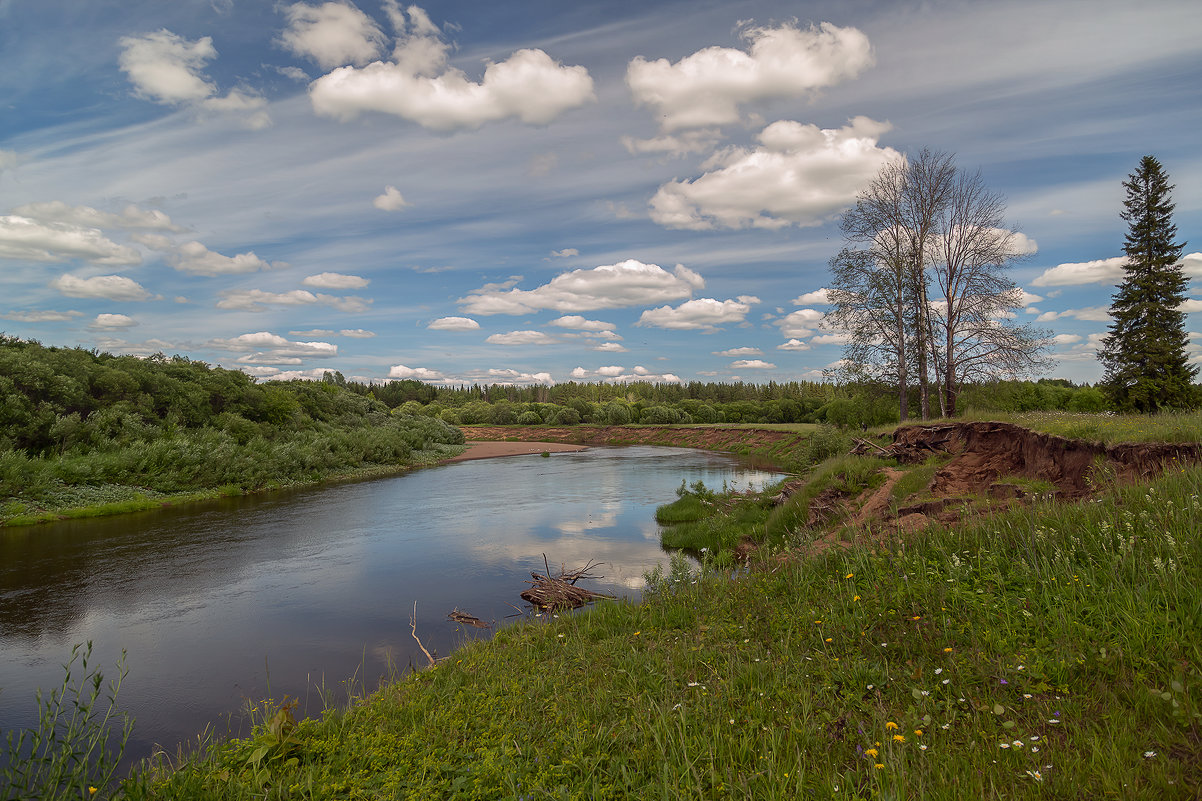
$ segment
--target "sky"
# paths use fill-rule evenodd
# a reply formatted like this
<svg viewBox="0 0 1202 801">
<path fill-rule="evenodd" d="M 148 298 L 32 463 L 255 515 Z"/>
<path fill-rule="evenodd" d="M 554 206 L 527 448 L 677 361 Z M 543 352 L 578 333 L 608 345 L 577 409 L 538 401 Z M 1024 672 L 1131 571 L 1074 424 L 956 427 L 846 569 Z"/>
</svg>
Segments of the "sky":
<svg viewBox="0 0 1202 801">
<path fill-rule="evenodd" d="M 1095 353 L 1122 270 L 1122 183 L 1146 153 L 1157 156 L 1174 183 L 1178 239 L 1185 241 L 1191 359 L 1202 360 L 1202 5 L 1188 0 L 969 1 L 663 2 L 273 2 L 245 0 L 0 0 L 0 333 L 121 354 L 178 354 L 269 378 L 320 377 L 327 369 L 364 382 L 411 378 L 440 384 L 590 381 L 816 381 L 842 357 L 842 333 L 823 324 L 830 260 L 843 245 L 837 218 L 886 162 L 927 149 L 948 152 L 1007 200 L 1007 227 L 1021 234 L 1027 253 L 1008 273 L 1025 294 L 1016 320 L 1047 328 L 1054 338 L 1052 376 L 1093 383 L 1102 377 Z"/>
</svg>

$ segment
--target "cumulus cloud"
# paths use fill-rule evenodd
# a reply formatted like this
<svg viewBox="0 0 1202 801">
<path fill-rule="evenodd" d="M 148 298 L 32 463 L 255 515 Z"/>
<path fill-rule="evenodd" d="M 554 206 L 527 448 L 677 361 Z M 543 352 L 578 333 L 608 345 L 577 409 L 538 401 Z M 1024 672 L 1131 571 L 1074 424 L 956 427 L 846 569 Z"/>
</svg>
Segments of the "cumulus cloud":
<svg viewBox="0 0 1202 801">
<path fill-rule="evenodd" d="M 1074 344 L 1082 341 L 1082 337 L 1075 334 L 1059 334 L 1052 337 L 1052 344 L 1057 345 Z"/>
<path fill-rule="evenodd" d="M 822 334 L 813 337 L 810 341 L 813 345 L 832 344 L 843 345 L 851 342 L 851 337 L 849 333 L 841 331 Z"/>
<path fill-rule="evenodd" d="M 412 379 L 422 381 L 442 382 L 446 380 L 441 372 L 423 367 L 409 367 L 402 364 L 398 364 L 391 367 L 388 374 L 390 378 L 399 379 Z"/>
<path fill-rule="evenodd" d="M 50 286 L 65 295 L 78 298 L 101 298 L 120 301 L 145 301 L 153 298 L 152 294 L 135 281 L 124 276 L 114 275 L 97 276 L 89 278 L 80 278 L 71 274 L 65 274 L 51 281 Z"/>
<path fill-rule="evenodd" d="M 795 305 L 803 306 L 816 304 L 829 305 L 831 302 L 826 288 L 822 288 L 812 292 L 804 293 L 791 301 Z"/>
<path fill-rule="evenodd" d="M 531 384 L 538 383 L 547 384 L 554 383 L 551 374 L 547 372 L 530 373 L 518 371 L 513 369 L 502 369 L 492 368 L 487 371 L 488 376 L 494 383 L 511 384 Z"/>
<path fill-rule="evenodd" d="M 1106 322 L 1110 321 L 1109 309 L 1106 305 L 1079 309 L 1069 309 L 1059 312 L 1046 312 L 1041 314 L 1036 318 L 1036 322 L 1048 322 L 1066 318 L 1079 319 L 1077 320 Z"/>
<path fill-rule="evenodd" d="M 812 309 L 801 309 L 791 313 L 780 319 L 773 321 L 773 325 L 780 327 L 783 336 L 787 338 L 800 338 L 809 336 L 815 333 L 818 327 L 824 318 L 824 314 Z"/>
<path fill-rule="evenodd" d="M 14 214 L 46 222 L 56 222 L 92 228 L 108 228 L 162 230 L 177 232 L 184 229 L 172 223 L 169 216 L 158 210 L 140 208 L 132 204 L 127 205 L 120 213 L 104 212 L 88 206 L 72 206 L 61 201 L 26 203 L 13 210 Z"/>
<path fill-rule="evenodd" d="M 1198 312 L 1202 311 L 1202 298 L 1188 298 L 1176 307 L 1178 311 L 1189 313 Z"/>
<path fill-rule="evenodd" d="M 793 338 L 777 346 L 777 350 L 792 351 L 804 351 L 812 349 L 810 345 L 795 338 Z"/>
<path fill-rule="evenodd" d="M 719 330 L 719 325 L 741 323 L 750 309 L 750 305 L 736 300 L 719 301 L 714 299 L 703 298 L 688 301 L 675 308 L 665 306 L 644 311 L 635 325 L 681 330 L 700 330 L 711 332 Z"/>
<path fill-rule="evenodd" d="M 287 263 L 277 262 L 270 263 L 255 255 L 253 251 L 229 257 L 210 250 L 198 241 L 192 241 L 179 246 L 168 260 L 177 271 L 198 275 L 211 276 L 241 274 L 286 267 Z"/>
<path fill-rule="evenodd" d="M 244 90 L 234 89 L 223 97 L 217 95 L 217 87 L 203 72 L 203 66 L 218 55 L 210 37 L 204 36 L 192 42 L 165 29 L 147 34 L 123 37 L 119 42 L 122 50 L 117 62 L 134 87 L 136 96 L 161 104 L 176 106 L 186 105 L 218 111 L 247 113 L 246 122 L 253 128 L 262 128 L 271 123 L 270 119 L 261 108 L 267 104 L 264 98 Z"/>
<path fill-rule="evenodd" d="M 774 369 L 777 365 L 758 359 L 753 360 L 737 360 L 732 363 L 730 367 L 737 369 Z"/>
<path fill-rule="evenodd" d="M 501 314 L 527 314 L 543 308 L 563 312 L 574 312 L 641 305 L 690 297 L 693 291 L 705 287 L 704 278 L 682 265 L 677 265 L 671 273 L 656 265 L 630 259 L 616 264 L 575 270 L 558 275 L 548 283 L 532 290 L 522 290 L 503 285 L 486 286 L 456 301 L 469 313 L 482 315 Z"/>
<path fill-rule="evenodd" d="M 0 217 L 0 259 L 43 262 L 59 262 L 77 259 L 85 260 L 97 265 L 112 266 L 138 265 L 143 261 L 136 249 L 118 244 L 109 239 L 98 229 L 65 222 L 43 221 L 15 214 Z"/>
<path fill-rule="evenodd" d="M 598 378 L 608 382 L 615 383 L 634 381 L 640 381 L 670 383 L 680 383 L 681 379 L 674 374 L 669 373 L 657 374 L 638 364 L 630 370 L 620 365 L 599 366 L 594 372 L 578 366 L 571 373 L 571 378 L 578 379 Z"/>
<path fill-rule="evenodd" d="M 598 344 L 593 349 L 594 351 L 603 352 L 621 353 L 628 352 L 628 349 L 619 343 L 610 341 Z"/>
<path fill-rule="evenodd" d="M 433 330 L 458 331 L 470 331 L 477 330 L 481 327 L 478 322 L 470 318 L 464 317 L 448 316 L 432 321 L 426 328 Z"/>
<path fill-rule="evenodd" d="M 395 186 L 388 185 L 385 189 L 384 193 L 374 198 L 372 203 L 375 208 L 385 211 L 396 211 L 404 208 L 410 205 Z"/>
<path fill-rule="evenodd" d="M 244 334 L 231 338 L 216 338 L 208 341 L 206 345 L 214 349 L 237 353 L 251 353 L 252 355 L 238 360 L 244 362 L 266 361 L 285 357 L 310 358 L 323 358 L 336 356 L 339 348 L 334 344 L 317 341 L 293 341 L 269 332 L 263 331 Z"/>
<path fill-rule="evenodd" d="M 588 332 L 609 332 L 617 328 L 614 324 L 598 320 L 590 320 L 580 315 L 565 315 L 550 321 L 548 325 L 572 330 Z"/>
<path fill-rule="evenodd" d="M 664 131 L 728 124 L 739 120 L 739 104 L 765 99 L 800 97 L 858 75 L 874 63 L 869 39 L 856 28 L 842 28 L 826 22 L 803 29 L 788 23 L 775 28 L 748 26 L 740 33 L 747 44 L 746 50 L 713 46 L 698 51 L 673 64 L 665 59 L 650 61 L 638 56 L 628 64 L 626 81 L 636 104 L 651 107 Z"/>
<path fill-rule="evenodd" d="M 138 325 L 137 321 L 127 315 L 110 313 L 103 313 L 97 315 L 95 319 L 89 324 L 89 328 L 96 330 L 121 330 L 130 328 Z"/>
<path fill-rule="evenodd" d="M 726 357 L 746 356 L 757 355 L 762 355 L 762 350 L 754 347 L 742 347 L 719 351 L 710 352 L 714 355 Z"/>
<path fill-rule="evenodd" d="M 303 285 L 316 288 L 337 290 L 365 288 L 370 282 L 362 277 L 331 272 L 325 272 L 308 276 L 301 281 Z"/>
<path fill-rule="evenodd" d="M 1031 282 L 1037 286 L 1074 286 L 1094 283 L 1116 285 L 1122 282 L 1125 272 L 1126 256 L 1119 256 L 1110 258 L 1077 263 L 1063 263 L 1047 270 Z M 1192 278 L 1202 278 L 1202 251 L 1184 255 L 1180 263 L 1184 274 Z"/>
<path fill-rule="evenodd" d="M 217 308 L 228 310 L 259 311 L 265 311 L 267 305 L 295 306 L 312 304 L 317 302 L 317 296 L 306 290 L 293 290 L 288 292 L 274 293 L 256 289 L 250 290 L 225 290 L 218 293 L 221 298 L 217 304 Z"/>
<path fill-rule="evenodd" d="M 818 225 L 853 202 L 857 193 L 889 162 L 901 158 L 901 154 L 891 148 L 877 146 L 878 138 L 891 126 L 860 116 L 838 129 L 825 129 L 788 120 L 772 123 L 759 134 L 760 148 L 728 147 L 708 162 L 713 169 L 692 180 L 677 180 L 662 185 L 648 204 L 651 218 L 665 227 L 698 230 L 721 228 L 779 228 L 794 224 L 802 226 Z"/>
<path fill-rule="evenodd" d="M 487 337 L 485 341 L 490 344 L 507 345 L 547 345 L 555 343 L 555 339 L 542 332 L 530 330 L 518 330 L 502 334 L 494 334 Z"/>
<path fill-rule="evenodd" d="M 347 64 L 363 65 L 375 59 L 381 52 L 386 40 L 384 34 L 372 19 L 357 8 L 347 3 L 327 2 L 319 6 L 297 3 L 282 9 L 289 26 L 280 34 L 280 43 L 293 54 L 310 58 L 325 70 Z"/>
<path fill-rule="evenodd" d="M 476 129 L 485 123 L 513 117 L 529 124 L 546 125 L 563 113 L 595 99 L 592 80 L 584 66 L 564 66 L 539 49 L 520 49 L 503 61 L 487 63 L 481 82 L 472 81 L 464 72 L 447 64 L 450 43 L 443 39 L 424 11 L 414 5 L 403 11 L 394 4 L 386 6 L 396 31 L 397 42 L 389 61 L 375 61 L 362 67 L 344 65 L 315 80 L 309 88 L 311 102 L 316 114 L 348 120 L 368 111 L 392 114 L 434 130 Z"/>
<path fill-rule="evenodd" d="M 49 310 L 40 311 L 34 310 L 0 314 L 0 319 L 7 319 L 27 323 L 52 322 L 62 322 L 71 320 L 84 315 L 82 312 L 71 310 L 62 312 Z"/>
</svg>

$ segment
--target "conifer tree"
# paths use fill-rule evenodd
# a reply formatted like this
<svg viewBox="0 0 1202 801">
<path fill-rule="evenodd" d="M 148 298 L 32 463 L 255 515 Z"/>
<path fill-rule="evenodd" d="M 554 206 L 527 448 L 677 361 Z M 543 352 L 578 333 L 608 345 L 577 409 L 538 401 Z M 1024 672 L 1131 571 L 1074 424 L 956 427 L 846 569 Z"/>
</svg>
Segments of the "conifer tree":
<svg viewBox="0 0 1202 801">
<path fill-rule="evenodd" d="M 1126 257 L 1125 276 L 1114 297 L 1110 312 L 1113 321 L 1099 355 L 1105 369 L 1103 386 L 1118 410 L 1147 413 L 1169 408 L 1190 408 L 1198 401 L 1191 381 L 1197 369 L 1188 364 L 1186 350 L 1185 314 L 1177 308 L 1185 299 L 1187 282 L 1179 262 L 1185 243 L 1174 241 L 1177 231 L 1172 219 L 1174 204 L 1171 200 L 1172 185 L 1158 160 L 1150 155 L 1142 158 L 1137 170 L 1122 184 L 1127 192 L 1121 217 L 1130 226 L 1123 245 Z"/>
</svg>

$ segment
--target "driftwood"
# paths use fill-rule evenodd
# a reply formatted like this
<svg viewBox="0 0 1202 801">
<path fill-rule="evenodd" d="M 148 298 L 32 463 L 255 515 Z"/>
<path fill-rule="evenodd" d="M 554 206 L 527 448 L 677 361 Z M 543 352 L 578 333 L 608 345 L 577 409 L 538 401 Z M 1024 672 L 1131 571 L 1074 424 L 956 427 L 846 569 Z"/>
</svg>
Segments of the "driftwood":
<svg viewBox="0 0 1202 801">
<path fill-rule="evenodd" d="M 467 613 L 459 611 L 456 607 L 448 616 L 448 618 L 460 624 L 484 629 L 491 628 L 491 624 L 483 621 Z"/>
<path fill-rule="evenodd" d="M 527 581 L 532 586 L 521 592 L 520 597 L 541 611 L 548 612 L 581 607 L 599 598 L 613 598 L 575 585 L 579 579 L 602 578 L 589 572 L 600 564 L 591 561 L 577 571 L 567 572 L 562 566 L 558 576 L 551 576 L 544 554 L 545 574 L 531 572 L 532 579 Z"/>
</svg>

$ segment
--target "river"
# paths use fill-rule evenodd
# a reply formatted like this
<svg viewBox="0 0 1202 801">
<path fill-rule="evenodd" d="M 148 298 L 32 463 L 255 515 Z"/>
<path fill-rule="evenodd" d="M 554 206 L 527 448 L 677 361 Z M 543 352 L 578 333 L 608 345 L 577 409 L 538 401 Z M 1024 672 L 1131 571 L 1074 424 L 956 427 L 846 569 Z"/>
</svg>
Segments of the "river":
<svg viewBox="0 0 1202 801">
<path fill-rule="evenodd" d="M 139 760 L 159 744 L 171 751 L 206 728 L 219 734 L 246 732 L 242 708 L 265 697 L 299 699 L 301 712 L 319 713 L 323 686 L 333 700 L 345 699 L 348 679 L 370 691 L 388 671 L 425 663 L 409 627 L 415 601 L 417 632 L 426 648 L 445 656 L 467 638 L 488 636 L 488 631 L 460 627 L 446 617 L 455 608 L 501 626 L 515 618 L 531 570 L 543 571 L 544 553 L 554 572 L 598 560 L 601 579 L 586 583 L 592 590 L 637 600 L 644 572 L 667 560 L 654 519 L 654 507 L 672 500 L 682 481 L 757 486 L 776 477 L 722 455 L 689 449 L 636 446 L 456 463 L 426 468 L 393 477 L 195 504 L 115 517 L 0 531 L 0 731 L 36 722 L 35 690 L 57 688 L 73 643 L 94 642 L 92 662 L 111 677 L 123 649 L 129 671 L 119 695 L 120 707 L 136 719 L 127 757 Z"/>
</svg>

